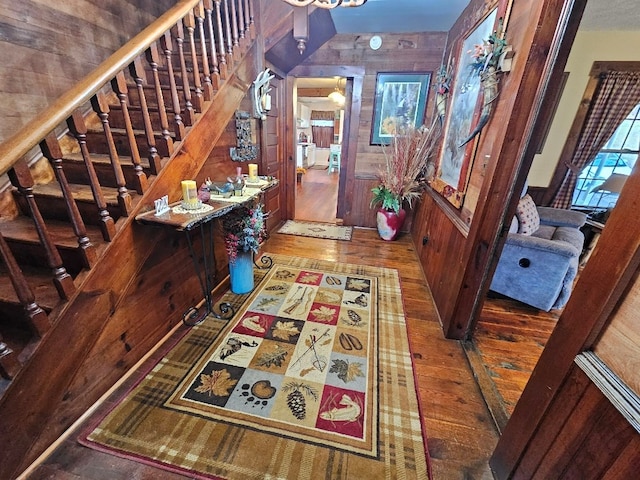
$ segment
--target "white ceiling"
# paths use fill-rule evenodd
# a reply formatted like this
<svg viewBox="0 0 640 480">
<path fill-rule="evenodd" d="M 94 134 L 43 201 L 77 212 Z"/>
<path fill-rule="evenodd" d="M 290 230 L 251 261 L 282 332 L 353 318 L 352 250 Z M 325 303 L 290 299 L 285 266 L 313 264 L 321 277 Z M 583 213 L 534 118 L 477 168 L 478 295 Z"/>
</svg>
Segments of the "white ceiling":
<svg viewBox="0 0 640 480">
<path fill-rule="evenodd" d="M 338 33 L 399 33 L 421 31 L 448 31 L 471 0 L 368 0 L 363 6 L 352 8 L 339 7 L 331 10 L 331 14 Z M 640 28 L 640 0 L 588 0 L 587 6 L 581 25 L 581 29 L 590 30 L 636 30 Z"/>
<path fill-rule="evenodd" d="M 448 31 L 471 0 L 369 0 L 362 7 L 346 8 L 340 7 L 330 10 L 338 33 L 398 33 L 420 31 Z M 585 30 L 640 30 L 640 0 L 588 0 L 587 7 L 582 19 L 580 29 Z M 324 79 L 299 78 L 298 86 L 304 88 L 331 88 L 336 86 L 336 78 Z"/>
<path fill-rule="evenodd" d="M 398 32 L 396 33 L 423 31 L 448 31 L 464 9 L 468 5 L 470 0 L 369 0 L 361 7 L 347 8 L 338 7 L 331 10 L 331 14 L 338 33 L 363 33 Z"/>
</svg>

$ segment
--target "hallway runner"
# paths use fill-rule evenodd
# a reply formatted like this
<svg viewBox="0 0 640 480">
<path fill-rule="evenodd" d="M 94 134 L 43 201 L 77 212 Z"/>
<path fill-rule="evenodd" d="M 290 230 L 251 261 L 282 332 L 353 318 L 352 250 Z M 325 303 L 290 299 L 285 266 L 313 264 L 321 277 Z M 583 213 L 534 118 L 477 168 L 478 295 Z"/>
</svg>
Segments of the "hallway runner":
<svg viewBox="0 0 640 480">
<path fill-rule="evenodd" d="M 353 227 L 349 226 L 342 226 L 326 223 L 312 222 L 308 222 L 292 220 L 287 220 L 283 226 L 279 229 L 277 233 L 302 236 L 338 240 L 343 240 L 350 241 L 353 233 Z"/>
<path fill-rule="evenodd" d="M 313 479 L 388 478 L 428 479 L 428 460 L 415 386 L 397 270 L 273 255 L 274 265 L 269 272 L 256 271 L 260 283 L 229 323 L 211 317 L 186 333 L 153 369 L 103 418 L 97 418 L 79 440 L 82 444 L 102 451 L 200 478 L 244 479 L 251 478 Z M 238 296 L 227 293 L 222 300 L 238 301 Z"/>
</svg>

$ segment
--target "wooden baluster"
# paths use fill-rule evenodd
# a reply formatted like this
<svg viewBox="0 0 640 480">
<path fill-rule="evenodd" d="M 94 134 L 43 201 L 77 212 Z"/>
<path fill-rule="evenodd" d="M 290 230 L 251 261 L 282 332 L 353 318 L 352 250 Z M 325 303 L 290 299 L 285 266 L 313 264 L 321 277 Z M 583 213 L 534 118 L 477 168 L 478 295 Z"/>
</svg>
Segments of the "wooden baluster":
<svg viewBox="0 0 640 480">
<path fill-rule="evenodd" d="M 59 253 L 47 230 L 46 225 L 38 207 L 33 192 L 34 181 L 25 160 L 20 159 L 8 173 L 12 183 L 20 192 L 24 197 L 28 205 L 41 244 L 45 251 L 48 265 L 52 269 L 53 277 L 53 283 L 57 290 L 60 298 L 68 300 L 75 291 L 75 286 L 71 277 L 66 271 Z M 20 299 L 31 319 L 32 312 L 29 309 L 35 310 L 32 297 L 26 297 L 27 303 Z M 15 291 L 19 295 L 22 293 Z"/>
<path fill-rule="evenodd" d="M 221 78 L 226 79 L 228 76 L 228 69 L 226 59 L 225 46 L 224 31 L 222 22 L 221 5 L 221 0 L 215 0 L 216 19 L 219 45 L 218 48 L 218 55 L 220 59 L 220 72 Z"/>
<path fill-rule="evenodd" d="M 176 140 L 180 141 L 184 139 L 185 129 L 181 114 L 181 109 L 177 87 L 172 62 L 172 51 L 173 45 L 170 32 L 166 32 L 160 39 L 161 47 L 165 55 L 167 70 L 169 78 L 173 112 L 174 114 L 174 132 L 176 136 Z"/>
<path fill-rule="evenodd" d="M 238 21 L 238 17 L 236 9 L 236 0 L 224 0 L 229 2 L 230 6 L 230 17 L 229 19 L 231 23 L 233 42 L 233 55 L 236 60 L 240 57 L 239 36 Z"/>
<path fill-rule="evenodd" d="M 246 12 L 247 10 L 249 16 L 249 20 L 248 25 L 252 41 L 256 38 L 256 32 L 254 20 L 254 11 L 253 0 L 246 0 L 246 6 L 247 4 Z"/>
<path fill-rule="evenodd" d="M 79 249 L 82 254 L 83 264 L 86 268 L 92 268 L 95 264 L 97 260 L 97 254 L 87 235 L 86 228 L 77 205 L 74 199 L 65 174 L 63 168 L 62 156 L 63 156 L 58 139 L 55 135 L 51 133 L 39 144 L 45 158 L 49 160 L 61 189 L 64 197 L 68 216 L 78 241 L 78 245 Z"/>
<path fill-rule="evenodd" d="M 237 1 L 238 26 L 239 38 L 239 43 L 241 48 L 243 52 L 247 49 L 248 45 L 246 36 L 245 35 L 245 27 L 244 4 L 244 0 L 234 0 Z"/>
<path fill-rule="evenodd" d="M 86 141 L 87 128 L 82 113 L 77 109 L 67 120 L 67 124 L 71 133 L 74 135 L 79 145 L 89 179 L 90 186 L 98 211 L 100 218 L 100 228 L 104 241 L 111 241 L 115 235 L 115 222 L 108 212 L 106 202 L 92 161 L 91 160 Z"/>
<path fill-rule="evenodd" d="M 131 155 L 134 171 L 136 175 L 136 181 L 135 188 L 138 194 L 143 194 L 148 187 L 148 182 L 142 166 L 138 147 L 128 108 L 128 89 L 124 75 L 121 71 L 111 82 L 113 91 L 119 99 Z M 147 127 L 147 119 L 150 121 L 146 107 L 146 102 L 144 98 L 144 93 L 139 89 L 141 108 L 145 124 L 145 131 Z M 155 145 L 155 139 L 152 134 L 152 141 L 153 147 L 149 146 L 157 156 Z"/>
<path fill-rule="evenodd" d="M 197 112 L 202 112 L 203 106 L 203 100 L 202 85 L 199 66 L 199 61 L 196 49 L 195 38 L 195 34 L 194 36 L 196 22 L 193 12 L 188 12 L 182 20 L 184 26 L 187 30 L 193 75 L 194 89 L 194 96 L 193 103 Z"/>
<path fill-rule="evenodd" d="M 216 91 L 220 88 L 221 80 L 221 76 L 218 61 L 215 33 L 213 25 L 213 0 L 203 0 L 203 4 L 206 17 L 206 31 L 207 29 L 210 48 L 210 56 L 212 72 L 211 77 L 213 87 Z"/>
<path fill-rule="evenodd" d="M 105 136 L 109 152 L 111 163 L 115 178 L 118 191 L 118 202 L 122 216 L 128 216 L 131 206 L 131 198 L 126 186 L 126 183 L 109 123 L 108 119 L 110 110 L 106 97 L 101 91 L 91 98 L 91 103 L 94 110 L 98 115 L 102 122 Z"/>
<path fill-rule="evenodd" d="M 0 232 L 0 256 L 8 271 L 10 280 L 15 291 L 19 301 L 23 307 L 28 324 L 33 333 L 39 337 L 43 335 L 48 330 L 50 325 L 48 317 L 45 311 L 36 303 L 34 294 L 8 245 Z"/>
<path fill-rule="evenodd" d="M 161 159 L 156 144 L 156 140 L 147 102 L 144 86 L 147 82 L 142 57 L 138 57 L 130 65 L 130 72 L 136 85 L 143 119 L 145 135 L 148 148 L 148 158 L 150 170 L 153 175 L 157 175 L 161 169 Z M 121 72 L 116 78 L 118 80 L 118 84 L 122 84 L 125 89 L 127 88 L 124 73 Z M 164 139 L 162 149 L 164 154 L 169 156 L 168 146 L 164 144 Z M 141 166 L 139 171 L 144 175 Z"/>
<path fill-rule="evenodd" d="M 182 81 L 183 95 L 185 102 L 185 117 L 190 125 L 193 125 L 195 121 L 194 107 L 192 101 L 190 86 L 184 53 L 184 34 L 182 22 L 178 22 L 172 29 L 173 38 L 176 40 L 179 57 L 180 69 Z"/>
<path fill-rule="evenodd" d="M 156 43 L 152 43 L 145 53 L 148 62 L 151 68 L 155 93 L 160 121 L 162 137 L 170 157 L 174 151 L 173 139 L 170 135 L 168 118 L 162 90 L 162 86 L 160 81 L 158 68 L 160 60 L 160 55 Z M 183 127 L 181 123 L 179 124 Z"/>
<path fill-rule="evenodd" d="M 205 101 L 211 101 L 214 93 L 212 82 L 208 55 L 207 44 L 204 26 L 205 17 L 203 4 L 201 0 L 194 9 L 194 13 L 197 24 L 198 32 L 200 40 L 201 53 L 203 74 L 204 78 L 203 93 Z M 193 49 L 195 52 L 195 44 Z"/>
<path fill-rule="evenodd" d="M 2 338 L 0 336 L 0 377 L 1 377 L 7 380 L 12 380 L 20 369 L 20 364 L 15 353 L 6 343 L 2 342 Z"/>
<path fill-rule="evenodd" d="M 224 21 L 226 36 L 225 34 L 226 39 L 227 57 L 227 63 L 233 67 L 234 63 L 233 52 L 233 39 L 231 31 L 231 24 L 229 6 L 229 0 L 223 0 L 224 6 Z"/>
</svg>

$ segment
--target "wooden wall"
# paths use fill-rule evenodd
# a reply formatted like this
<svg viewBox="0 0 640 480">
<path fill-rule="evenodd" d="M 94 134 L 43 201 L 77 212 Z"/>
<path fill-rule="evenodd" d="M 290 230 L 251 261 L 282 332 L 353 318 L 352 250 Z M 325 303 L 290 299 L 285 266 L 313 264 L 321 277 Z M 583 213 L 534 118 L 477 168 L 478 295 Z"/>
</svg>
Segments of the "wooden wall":
<svg viewBox="0 0 640 480">
<path fill-rule="evenodd" d="M 0 66 L 0 94 L 3 98 L 0 119 L 0 144 L 9 137 L 120 47 L 174 4 L 176 0 L 73 0 L 46 2 L 39 0 L 24 0 L 18 1 L 0 0 L 0 48 L 2 55 Z"/>
<path fill-rule="evenodd" d="M 384 155 L 380 146 L 370 144 L 371 129 L 377 72 L 432 72 L 432 77 L 440 65 L 447 36 L 446 32 L 425 32 L 427 33 L 381 34 L 383 46 L 378 50 L 372 50 L 369 46 L 370 34 L 338 34 L 304 61 L 302 65 L 307 66 L 337 65 L 344 66 L 365 67 L 361 100 L 360 121 L 358 128 L 357 149 L 354 155 L 350 155 L 350 159 L 355 159 L 355 174 L 349 187 L 354 192 L 350 215 L 351 223 L 360 226 L 375 227 L 375 212 L 368 207 L 371 199 L 371 188 L 377 184 L 376 174 L 384 161 Z M 429 88 L 429 96 L 426 107 L 427 117 L 431 117 L 434 108 L 433 90 Z"/>
</svg>

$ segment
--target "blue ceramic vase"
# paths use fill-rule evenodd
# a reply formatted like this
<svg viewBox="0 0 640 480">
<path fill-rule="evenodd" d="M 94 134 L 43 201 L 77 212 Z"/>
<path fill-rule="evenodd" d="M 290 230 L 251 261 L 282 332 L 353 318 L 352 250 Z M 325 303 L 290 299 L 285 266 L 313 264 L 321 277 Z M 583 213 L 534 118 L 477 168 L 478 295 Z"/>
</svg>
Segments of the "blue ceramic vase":
<svg viewBox="0 0 640 480">
<path fill-rule="evenodd" d="M 254 275 L 253 270 L 254 266 L 253 259 L 253 251 L 244 252 L 242 251 L 237 253 L 235 261 L 229 263 L 230 281 L 230 287 L 232 292 L 236 294 L 244 294 L 250 292 L 254 287 Z"/>
</svg>

